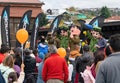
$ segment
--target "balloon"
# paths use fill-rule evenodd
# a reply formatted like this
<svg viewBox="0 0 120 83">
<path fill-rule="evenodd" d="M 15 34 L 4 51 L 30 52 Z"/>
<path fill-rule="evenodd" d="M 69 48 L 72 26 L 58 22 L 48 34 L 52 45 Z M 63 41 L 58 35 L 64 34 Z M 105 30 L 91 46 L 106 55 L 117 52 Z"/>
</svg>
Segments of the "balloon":
<svg viewBox="0 0 120 83">
<path fill-rule="evenodd" d="M 83 31 L 83 34 L 86 36 L 87 35 L 87 31 Z"/>
<path fill-rule="evenodd" d="M 66 55 L 66 50 L 63 48 L 59 48 L 58 47 L 57 52 L 60 56 L 64 58 Z"/>
<path fill-rule="evenodd" d="M 24 29 L 19 29 L 16 34 L 16 37 L 18 41 L 22 44 L 23 44 L 27 41 L 28 37 L 28 32 Z"/>
<path fill-rule="evenodd" d="M 85 44 L 85 42 L 82 42 L 82 46 L 86 45 Z"/>
</svg>

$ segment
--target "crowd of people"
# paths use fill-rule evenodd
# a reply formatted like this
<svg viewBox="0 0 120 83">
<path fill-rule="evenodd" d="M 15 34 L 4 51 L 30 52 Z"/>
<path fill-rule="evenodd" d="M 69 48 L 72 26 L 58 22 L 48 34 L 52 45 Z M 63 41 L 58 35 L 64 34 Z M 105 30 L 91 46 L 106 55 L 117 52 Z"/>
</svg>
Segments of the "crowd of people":
<svg viewBox="0 0 120 83">
<path fill-rule="evenodd" d="M 71 45 L 72 49 L 70 47 L 66 48 L 66 55 L 64 58 L 59 56 L 57 52 L 57 50 L 60 46 L 57 39 L 54 37 L 50 37 L 48 41 L 46 43 L 46 38 L 42 36 L 37 49 L 30 50 L 29 48 L 24 49 L 23 53 L 24 57 L 23 61 L 22 58 L 22 48 L 18 47 L 14 49 L 9 49 L 6 45 L 2 44 L 1 46 L 0 53 L 0 75 L 2 78 L 2 75 L 5 82 L 2 83 L 119 83 L 120 79 L 119 80 L 120 68 L 119 66 L 120 62 L 119 58 L 120 56 L 120 43 L 119 45 L 120 39 L 120 34 L 116 34 L 110 37 L 108 42 L 108 46 L 107 43 L 101 32 L 99 32 L 97 38 L 97 42 L 94 47 L 94 48 L 98 49 L 94 52 L 91 51 L 89 45 L 87 44 L 81 47 L 80 44 L 75 43 Z"/>
</svg>

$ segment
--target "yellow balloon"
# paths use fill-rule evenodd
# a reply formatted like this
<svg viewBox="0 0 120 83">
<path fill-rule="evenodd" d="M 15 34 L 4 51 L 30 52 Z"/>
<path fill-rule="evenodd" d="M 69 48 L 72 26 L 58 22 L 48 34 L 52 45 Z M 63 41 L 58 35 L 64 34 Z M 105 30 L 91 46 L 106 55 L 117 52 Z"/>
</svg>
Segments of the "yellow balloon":
<svg viewBox="0 0 120 83">
<path fill-rule="evenodd" d="M 16 34 L 16 37 L 18 41 L 22 44 L 23 44 L 27 41 L 28 37 L 28 33 L 27 30 L 23 29 L 19 29 Z"/>
<path fill-rule="evenodd" d="M 87 35 L 87 31 L 83 31 L 83 34 L 86 36 Z"/>
<path fill-rule="evenodd" d="M 82 42 L 82 46 L 86 45 L 85 44 L 85 42 Z"/>
<path fill-rule="evenodd" d="M 57 52 L 60 56 L 64 58 L 66 55 L 66 50 L 63 48 L 59 48 L 58 47 Z"/>
</svg>

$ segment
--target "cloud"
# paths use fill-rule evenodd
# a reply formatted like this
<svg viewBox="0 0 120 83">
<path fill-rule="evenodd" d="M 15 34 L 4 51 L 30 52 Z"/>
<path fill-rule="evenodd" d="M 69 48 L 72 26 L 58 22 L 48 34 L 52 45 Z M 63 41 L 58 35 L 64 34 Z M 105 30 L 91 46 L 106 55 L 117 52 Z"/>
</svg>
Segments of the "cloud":
<svg viewBox="0 0 120 83">
<path fill-rule="evenodd" d="M 119 6 L 120 0 L 42 0 L 45 4 L 43 7 L 43 9 L 50 9 L 48 8 L 53 9 L 60 9 L 67 8 L 72 6 L 80 8 L 101 8 L 102 6 L 106 6 L 112 8 L 120 8 L 120 4 Z"/>
</svg>

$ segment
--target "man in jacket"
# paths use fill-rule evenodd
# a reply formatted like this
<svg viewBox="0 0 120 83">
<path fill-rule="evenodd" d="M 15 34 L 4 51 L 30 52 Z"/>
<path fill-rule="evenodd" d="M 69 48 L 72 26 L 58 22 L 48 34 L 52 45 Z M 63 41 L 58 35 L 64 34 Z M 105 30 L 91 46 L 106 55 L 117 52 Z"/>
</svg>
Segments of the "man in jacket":
<svg viewBox="0 0 120 83">
<path fill-rule="evenodd" d="M 112 54 L 110 55 L 101 63 L 97 73 L 96 82 L 97 83 L 119 83 L 120 81 L 120 43 L 119 45 L 120 41 L 120 34 L 116 34 L 116 35 L 111 36 L 109 40 L 110 48 L 112 52 Z"/>
<path fill-rule="evenodd" d="M 68 79 L 68 69 L 67 64 L 64 58 L 60 57 L 57 53 L 57 49 L 55 45 L 51 45 L 50 47 L 49 45 L 49 50 L 50 54 L 49 57 L 45 62 L 43 68 L 42 76 L 44 81 L 46 82 L 44 83 L 66 83 Z"/>
</svg>

